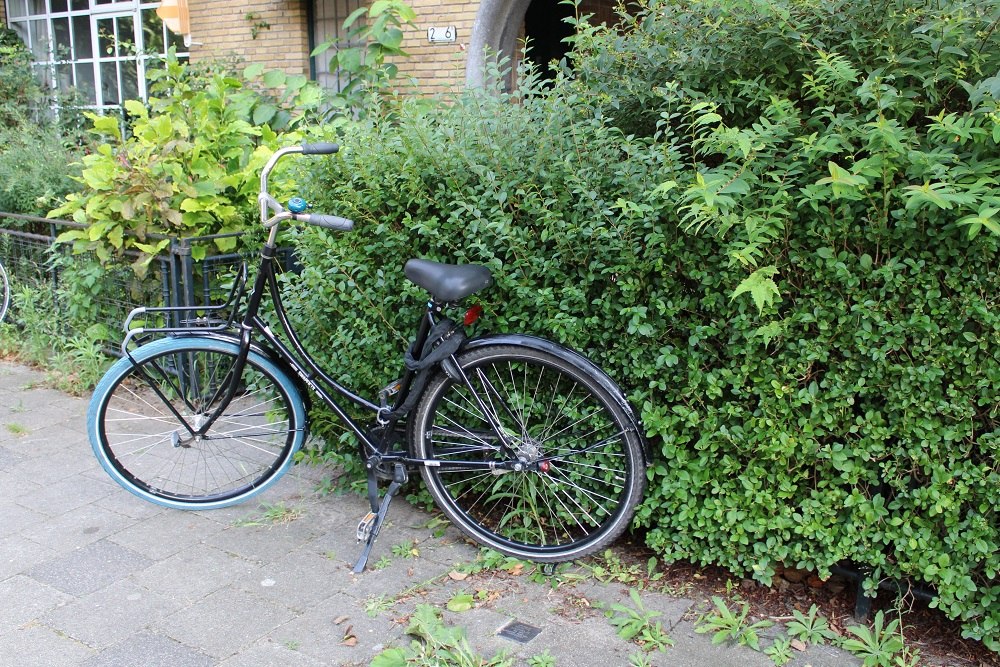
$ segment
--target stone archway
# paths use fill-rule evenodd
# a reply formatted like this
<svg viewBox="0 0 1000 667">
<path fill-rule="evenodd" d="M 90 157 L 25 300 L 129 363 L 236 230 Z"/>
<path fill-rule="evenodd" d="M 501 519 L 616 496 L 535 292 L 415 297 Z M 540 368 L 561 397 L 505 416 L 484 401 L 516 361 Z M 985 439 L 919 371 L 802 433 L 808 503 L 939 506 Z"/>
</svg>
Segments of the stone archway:
<svg viewBox="0 0 1000 667">
<path fill-rule="evenodd" d="M 525 18 L 530 6 L 535 4 L 540 14 L 553 13 L 558 15 L 549 18 L 560 22 L 564 8 L 556 6 L 559 0 L 481 0 L 470 38 L 466 67 L 466 84 L 470 87 L 481 87 L 486 85 L 486 72 L 489 58 L 509 59 L 512 64 L 519 60 L 519 38 L 524 36 Z M 592 21 L 612 25 L 617 23 L 615 12 L 615 0 L 579 0 L 580 13 L 590 15 Z M 538 34 L 530 34 L 537 48 L 545 39 L 550 42 L 546 47 L 557 47 L 543 49 L 542 54 L 556 53 L 566 32 L 542 21 Z M 550 4 L 554 7 L 548 8 L 543 5 Z M 509 86 L 511 82 L 507 80 L 505 84 Z"/>
<path fill-rule="evenodd" d="M 470 39 L 466 71 L 466 84 L 471 87 L 481 87 L 485 85 L 488 58 L 509 58 L 513 61 L 516 55 L 517 41 L 526 11 L 532 0 L 482 0 L 475 21 Z"/>
</svg>

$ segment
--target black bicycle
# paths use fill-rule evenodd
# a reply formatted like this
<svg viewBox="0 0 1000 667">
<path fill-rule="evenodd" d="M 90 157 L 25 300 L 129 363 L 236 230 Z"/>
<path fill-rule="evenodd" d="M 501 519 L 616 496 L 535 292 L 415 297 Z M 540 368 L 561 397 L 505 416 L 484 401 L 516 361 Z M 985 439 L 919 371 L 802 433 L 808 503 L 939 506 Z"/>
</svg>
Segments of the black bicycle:
<svg viewBox="0 0 1000 667">
<path fill-rule="evenodd" d="M 307 399 L 310 392 L 331 409 L 357 438 L 367 471 L 371 511 L 360 521 L 356 535 L 365 545 L 354 571 L 364 568 L 391 501 L 412 471 L 418 468 L 436 504 L 469 538 L 506 554 L 543 563 L 572 560 L 602 549 L 626 529 L 643 494 L 649 452 L 641 426 L 623 393 L 607 375 L 580 354 L 538 337 L 504 334 L 469 338 L 464 331 L 479 315 L 475 306 L 457 323 L 444 312 L 492 283 L 491 271 L 480 265 L 453 265 L 412 258 L 405 264 L 404 275 L 431 295 L 412 344 L 404 355 L 402 377 L 386 386 L 371 402 L 332 379 L 305 350 L 282 307 L 275 267 L 279 229 L 286 223 L 298 222 L 340 231 L 352 230 L 352 220 L 309 212 L 300 197 L 284 207 L 267 192 L 267 179 L 278 160 L 289 154 L 332 154 L 338 146 L 324 143 L 281 149 L 274 154 L 261 174 L 260 208 L 262 224 L 269 232 L 249 294 L 245 294 L 246 274 L 234 285 L 227 304 L 201 309 L 199 316 L 174 327 L 132 327 L 133 322 L 190 310 L 181 308 L 138 308 L 127 319 L 123 355 L 97 385 L 88 413 L 88 430 L 93 449 L 106 471 L 130 492 L 155 503 L 179 509 L 218 509 L 247 499 L 269 487 L 288 470 L 307 436 Z M 280 338 L 261 317 L 261 303 L 269 295 L 283 334 Z M 349 401 L 373 415 L 369 425 L 356 422 L 337 400 Z M 390 482 L 380 500 L 379 479 Z"/>
</svg>

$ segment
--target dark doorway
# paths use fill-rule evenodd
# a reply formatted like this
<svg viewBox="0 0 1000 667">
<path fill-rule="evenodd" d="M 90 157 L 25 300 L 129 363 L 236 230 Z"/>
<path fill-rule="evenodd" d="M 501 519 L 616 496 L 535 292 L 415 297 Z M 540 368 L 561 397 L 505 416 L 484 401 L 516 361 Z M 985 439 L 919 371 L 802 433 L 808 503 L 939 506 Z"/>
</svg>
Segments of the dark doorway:
<svg viewBox="0 0 1000 667">
<path fill-rule="evenodd" d="M 568 52 L 570 47 L 564 40 L 574 34 L 574 27 L 564 20 L 574 15 L 573 5 L 553 0 L 533 0 L 528 7 L 524 19 L 524 33 L 529 49 L 525 58 L 534 63 L 544 79 L 552 79 L 557 71 L 552 66 L 554 60 L 557 64 Z"/>
</svg>

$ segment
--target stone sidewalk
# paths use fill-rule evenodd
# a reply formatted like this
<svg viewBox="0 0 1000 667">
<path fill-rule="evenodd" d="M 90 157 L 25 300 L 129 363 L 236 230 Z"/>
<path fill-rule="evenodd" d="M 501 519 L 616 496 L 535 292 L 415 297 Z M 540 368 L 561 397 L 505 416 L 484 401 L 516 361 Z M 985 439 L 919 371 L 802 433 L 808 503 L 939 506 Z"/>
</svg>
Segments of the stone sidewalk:
<svg viewBox="0 0 1000 667">
<path fill-rule="evenodd" d="M 586 579 L 557 586 L 491 568 L 462 577 L 481 552 L 431 515 L 397 499 L 365 573 L 355 577 L 349 568 L 359 552 L 353 531 L 368 502 L 354 494 L 320 496 L 314 489 L 328 472 L 298 465 L 268 493 L 241 507 L 203 512 L 168 510 L 142 501 L 111 482 L 93 456 L 83 428 L 87 402 L 44 387 L 42 373 L 8 362 L 0 362 L 0 663 L 3 667 L 124 666 L 274 666 L 367 665 L 388 646 L 409 646 L 405 621 L 421 603 L 442 609 L 445 625 L 463 627 L 471 646 L 487 659 L 504 650 L 516 666 L 547 654 L 557 667 L 625 666 L 642 649 L 620 638 L 599 607 L 616 603 L 631 605 L 627 588 Z M 708 636 L 694 633 L 694 620 L 705 603 L 646 591 L 641 598 L 675 643 L 672 647 L 644 654 L 648 665 L 766 667 L 774 663 L 765 655 L 741 646 L 713 646 Z M 792 667 L 839 667 L 861 664 L 845 653 L 828 647 L 795 654 Z M 448 601 L 465 601 L 466 611 L 447 611 Z"/>
</svg>

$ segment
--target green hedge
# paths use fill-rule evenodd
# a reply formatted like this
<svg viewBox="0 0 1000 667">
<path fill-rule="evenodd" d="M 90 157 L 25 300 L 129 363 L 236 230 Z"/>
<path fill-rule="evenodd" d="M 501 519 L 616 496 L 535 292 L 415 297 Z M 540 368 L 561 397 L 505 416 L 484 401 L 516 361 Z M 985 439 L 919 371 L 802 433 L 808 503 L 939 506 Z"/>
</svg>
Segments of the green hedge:
<svg viewBox="0 0 1000 667">
<path fill-rule="evenodd" d="M 298 239 L 304 273 L 286 282 L 297 317 L 340 378 L 373 390 L 398 370 L 398 353 L 422 306 L 421 295 L 402 280 L 402 264 L 411 256 L 486 263 L 496 272 L 498 285 L 484 295 L 488 329 L 536 332 L 587 352 L 628 390 L 658 448 L 649 491 L 637 517 L 649 545 L 668 558 L 714 563 L 768 582 L 780 563 L 827 573 L 835 563 L 851 561 L 873 567 L 872 579 L 911 577 L 936 587 L 939 607 L 994 650 L 1000 649 L 1000 546 L 997 424 L 1000 417 L 1000 334 L 996 184 L 1000 176 L 997 11 L 990 2 L 955 2 L 942 11 L 918 2 L 880 2 L 877 7 L 789 0 L 785 3 L 693 2 L 658 5 L 626 22 L 624 35 L 580 24 L 574 68 L 547 87 L 523 71 L 515 99 L 496 93 L 469 93 L 441 104 L 405 103 L 391 118 L 345 127 L 343 152 L 314 170 L 315 210 L 353 217 L 359 224 L 349 236 L 307 231 Z M 650 54 L 660 59 L 651 85 L 643 59 Z"/>
</svg>

